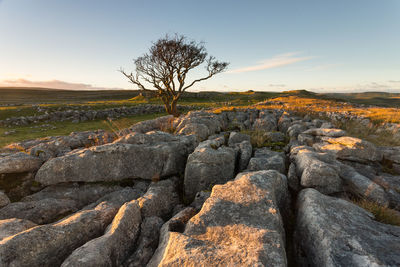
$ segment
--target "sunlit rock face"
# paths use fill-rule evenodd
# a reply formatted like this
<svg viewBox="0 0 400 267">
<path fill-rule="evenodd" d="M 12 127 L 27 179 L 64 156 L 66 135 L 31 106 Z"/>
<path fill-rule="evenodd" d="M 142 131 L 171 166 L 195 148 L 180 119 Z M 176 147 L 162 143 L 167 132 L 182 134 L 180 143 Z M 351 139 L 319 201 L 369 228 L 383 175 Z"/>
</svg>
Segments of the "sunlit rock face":
<svg viewBox="0 0 400 267">
<path fill-rule="evenodd" d="M 316 144 L 313 146 L 318 150 L 322 152 L 328 152 L 334 154 L 337 158 L 345 160 L 350 160 L 363 162 L 368 161 L 381 161 L 383 156 L 380 150 L 376 148 L 376 146 L 371 143 L 367 141 L 352 137 L 345 136 L 337 138 L 325 137 L 321 139 L 325 142 Z"/>
<path fill-rule="evenodd" d="M 348 201 L 324 195 L 313 189 L 306 189 L 301 191 L 297 201 L 298 207 L 295 238 L 297 246 L 297 259 L 300 266 L 400 266 L 400 227 L 391 225 L 386 225 L 375 221 L 372 214 Z"/>
<path fill-rule="evenodd" d="M 119 142 L 85 149 L 77 150 L 60 157 L 49 160 L 40 168 L 35 178 L 40 183 L 44 185 L 49 185 L 64 182 L 75 182 L 116 181 L 131 178 L 138 178 L 150 180 L 181 173 L 185 167 L 187 155 L 193 151 L 194 147 L 194 139 L 183 137 L 166 142 L 143 144 L 136 144 Z"/>
<path fill-rule="evenodd" d="M 152 262 L 153 266 L 176 266 L 185 265 L 194 266 L 200 263 L 205 266 L 258 266 L 286 266 L 285 237 L 281 211 L 287 205 L 288 195 L 286 177 L 276 171 L 261 171 L 238 174 L 235 180 L 222 185 L 214 186 L 211 196 L 205 202 L 200 212 L 189 220 L 183 233 L 171 232 L 162 257 L 158 258 L 159 262 Z"/>
</svg>

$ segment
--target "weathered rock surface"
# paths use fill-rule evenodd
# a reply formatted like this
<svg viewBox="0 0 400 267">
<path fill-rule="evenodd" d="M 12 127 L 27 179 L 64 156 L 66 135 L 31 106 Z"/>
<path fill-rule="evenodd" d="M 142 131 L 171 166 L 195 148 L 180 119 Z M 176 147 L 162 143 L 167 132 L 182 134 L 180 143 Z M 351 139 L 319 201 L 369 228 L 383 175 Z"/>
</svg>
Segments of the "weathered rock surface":
<svg viewBox="0 0 400 267">
<path fill-rule="evenodd" d="M 309 129 L 303 132 L 303 134 L 306 134 L 316 136 L 320 136 L 337 137 L 341 137 L 346 135 L 346 133 L 345 131 L 340 129 L 322 128 L 311 128 L 313 129 Z"/>
<path fill-rule="evenodd" d="M 143 218 L 152 216 L 163 217 L 170 214 L 175 206 L 179 203 L 179 197 L 177 191 L 178 177 L 165 180 L 150 184 L 148 191 L 141 197 L 137 200 L 139 204 L 141 213 Z"/>
<path fill-rule="evenodd" d="M 116 266 L 121 265 L 124 260 L 128 255 L 129 251 L 133 248 L 136 237 L 137 238 L 140 226 L 142 220 L 139 206 L 137 200 L 132 201 L 124 204 L 119 210 L 112 222 L 108 227 L 104 235 L 100 237 L 93 239 L 77 249 L 65 260 L 61 266 L 91 266 L 95 267 L 102 266 Z"/>
<path fill-rule="evenodd" d="M 73 184 L 61 184 L 49 186 L 38 192 L 34 194 L 25 197 L 20 201 L 25 202 L 36 201 L 40 201 L 44 199 L 66 199 L 75 201 L 77 203 L 78 209 L 93 202 L 97 200 L 103 196 L 111 192 L 124 189 L 122 187 L 113 185 L 91 184 L 79 185 L 75 183 Z"/>
<path fill-rule="evenodd" d="M 372 214 L 357 206 L 344 200 L 326 196 L 313 189 L 306 189 L 300 192 L 298 200 L 298 215 L 296 223 L 296 239 L 298 250 L 298 261 L 301 266 L 396 266 L 400 265 L 400 227 L 390 225 L 386 225 L 375 221 Z"/>
<path fill-rule="evenodd" d="M 26 230 L 36 226 L 36 224 L 28 220 L 25 220 L 13 218 L 12 219 L 0 220 L 0 241 L 5 238 L 9 237 Z"/>
<path fill-rule="evenodd" d="M 157 248 L 147 265 L 149 267 L 154 267 L 159 266 L 159 264 L 163 258 L 165 252 L 169 241 L 170 235 L 174 235 L 175 232 L 181 232 L 183 231 L 188 220 L 193 217 L 196 213 L 195 209 L 191 207 L 187 207 L 179 212 L 175 215 L 161 227 L 160 232 L 159 239 L 159 243 Z"/>
<path fill-rule="evenodd" d="M 366 177 L 360 174 L 351 167 L 343 164 L 340 164 L 340 175 L 343 180 L 346 187 L 346 191 L 350 192 L 355 195 L 380 204 L 380 205 L 387 206 L 389 205 L 389 200 L 386 194 L 384 189 L 380 186 Z"/>
<path fill-rule="evenodd" d="M 321 139 L 325 142 L 323 143 L 314 144 L 314 147 L 318 150 L 322 152 L 328 152 L 334 154 L 337 158 L 347 160 L 357 161 L 361 162 L 370 161 L 381 161 L 383 156 L 380 150 L 376 146 L 371 143 L 367 141 L 352 137 L 347 136 L 336 138 L 324 137 Z"/>
<path fill-rule="evenodd" d="M 129 267 L 138 267 L 145 266 L 149 261 L 153 255 L 157 247 L 159 239 L 160 230 L 164 222 L 160 217 L 153 216 L 149 217 L 143 219 L 140 229 L 140 235 L 137 242 L 137 247 L 135 253 L 125 261 L 123 265 Z"/>
<path fill-rule="evenodd" d="M 74 250 L 88 241 L 101 235 L 107 226 L 113 219 L 118 210 L 122 204 L 138 197 L 137 191 L 130 189 L 125 189 L 118 192 L 118 194 L 112 193 L 112 197 L 108 201 L 104 201 L 94 207 L 88 207 L 64 219 L 52 224 L 38 226 L 4 239 L 0 241 L 0 266 L 59 266 L 67 256 Z"/>
<path fill-rule="evenodd" d="M 254 157 L 250 159 L 247 169 L 251 171 L 268 170 L 276 170 L 284 174 L 286 173 L 285 157 L 284 153 L 276 152 L 271 150 L 267 148 L 264 148 L 260 149 L 256 149 L 254 155 Z"/>
<path fill-rule="evenodd" d="M 0 210 L 0 219 L 18 218 L 21 219 L 29 220 L 37 224 L 43 224 L 53 222 L 57 219 L 72 213 L 78 210 L 77 204 L 74 200 L 66 199 L 54 199 L 48 198 L 43 200 L 24 202 L 17 202 L 11 203 Z"/>
<path fill-rule="evenodd" d="M 342 181 L 338 174 L 336 170 L 327 164 L 321 161 L 315 160 L 310 165 L 306 167 L 302 173 L 300 181 L 301 185 L 308 188 L 314 188 L 324 194 L 329 194 L 343 191 L 342 190 Z"/>
<path fill-rule="evenodd" d="M 140 178 L 149 180 L 181 173 L 184 169 L 187 155 L 190 153 L 193 145 L 189 138 L 182 138 L 182 141 L 155 144 L 153 145 L 143 145 L 118 143 L 110 144 L 74 151 L 62 157 L 55 158 L 48 161 L 40 168 L 35 178 L 40 184 L 49 185 L 64 182 L 71 182 L 82 181 L 86 182 L 105 181 L 112 181 L 130 178 Z"/>
<path fill-rule="evenodd" d="M 238 132 L 231 132 L 229 136 L 228 142 L 228 146 L 234 146 L 234 144 L 243 143 L 241 142 L 246 141 L 250 142 L 250 137 L 249 135 Z"/>
<path fill-rule="evenodd" d="M 10 203 L 10 199 L 8 197 L 4 192 L 0 191 L 0 208 L 1 208 L 9 204 Z"/>
<path fill-rule="evenodd" d="M 0 174 L 11 173 L 15 173 L 32 172 L 37 171 L 40 167 L 42 163 L 42 160 L 38 158 L 22 152 L 18 152 L 5 157 L 0 157 Z"/>
<path fill-rule="evenodd" d="M 194 198 L 196 193 L 200 191 L 209 189 L 216 184 L 221 184 L 233 178 L 235 167 L 235 153 L 233 149 L 228 147 L 213 147 L 207 144 L 210 142 L 205 141 L 207 145 L 201 143 L 192 154 L 189 155 L 185 171 L 184 184 L 185 195 L 190 199 Z"/>
<path fill-rule="evenodd" d="M 196 265 L 200 263 L 206 266 L 214 266 L 218 265 L 225 266 L 286 266 L 285 237 L 282 219 L 280 213 L 280 208 L 284 206 L 288 196 L 286 180 L 285 176 L 275 171 L 261 171 L 239 174 L 235 180 L 222 185 L 214 186 L 212 193 L 203 206 L 200 212 L 189 220 L 185 227 L 181 229 L 184 233 L 174 232 L 168 232 L 168 240 L 162 239 L 159 247 L 149 266 L 165 266 Z"/>
</svg>

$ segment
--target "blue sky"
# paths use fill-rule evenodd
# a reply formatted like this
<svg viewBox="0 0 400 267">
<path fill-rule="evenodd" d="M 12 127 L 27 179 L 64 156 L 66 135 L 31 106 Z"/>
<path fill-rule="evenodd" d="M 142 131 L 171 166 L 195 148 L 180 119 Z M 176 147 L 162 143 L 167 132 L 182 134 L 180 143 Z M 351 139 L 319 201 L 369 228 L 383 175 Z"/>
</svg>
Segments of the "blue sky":
<svg viewBox="0 0 400 267">
<path fill-rule="evenodd" d="M 44 0 L 0 0 L 0 85 L 31 86 L 41 86 L 76 89 L 105 88 L 134 88 L 117 70 L 121 67 L 127 70 L 133 69 L 132 59 L 145 53 L 152 42 L 166 34 L 180 33 L 198 41 L 205 41 L 208 52 L 221 60 L 231 62 L 228 71 L 198 85 L 194 90 L 215 90 L 234 91 L 253 90 L 276 91 L 299 89 L 307 89 L 315 91 L 400 91 L 400 0 L 312 0 L 294 1 L 258 0 L 204 1 L 176 0 L 162 1 Z"/>
</svg>

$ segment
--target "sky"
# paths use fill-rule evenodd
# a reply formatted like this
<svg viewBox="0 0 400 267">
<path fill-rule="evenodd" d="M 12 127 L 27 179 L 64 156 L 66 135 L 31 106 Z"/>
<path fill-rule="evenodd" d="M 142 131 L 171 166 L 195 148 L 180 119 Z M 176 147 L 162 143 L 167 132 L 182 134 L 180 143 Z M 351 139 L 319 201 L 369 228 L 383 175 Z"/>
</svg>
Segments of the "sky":
<svg viewBox="0 0 400 267">
<path fill-rule="evenodd" d="M 400 92 L 400 0 L 247 0 L 205 0 L 201 1 L 185 0 L 118 0 L 0 0 L 0 86 L 31 86 L 68 89 L 107 89 L 111 88 L 136 89 L 118 70 L 122 68 L 128 71 L 134 70 L 133 59 L 145 54 L 153 42 L 167 34 L 183 34 L 191 39 L 204 42 L 208 52 L 219 60 L 230 63 L 228 70 L 193 87 L 192 91 L 243 91 L 247 90 L 266 91 L 277 91 L 305 89 L 317 92 L 341 92 L 380 91 Z M 197 69 L 191 77 L 200 77 L 205 73 Z"/>
</svg>

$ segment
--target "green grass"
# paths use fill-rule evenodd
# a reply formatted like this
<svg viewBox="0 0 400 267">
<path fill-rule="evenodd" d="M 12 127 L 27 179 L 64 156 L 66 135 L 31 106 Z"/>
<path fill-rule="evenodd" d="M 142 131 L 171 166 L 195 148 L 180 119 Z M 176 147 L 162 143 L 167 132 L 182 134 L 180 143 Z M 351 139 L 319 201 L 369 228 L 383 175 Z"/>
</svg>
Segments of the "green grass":
<svg viewBox="0 0 400 267">
<path fill-rule="evenodd" d="M 72 132 L 93 130 L 102 129 L 108 131 L 115 131 L 116 128 L 119 129 L 127 128 L 136 123 L 141 121 L 153 119 L 162 116 L 166 115 L 166 113 L 157 113 L 153 114 L 137 115 L 113 120 L 112 123 L 105 120 L 96 120 L 77 123 L 67 122 L 45 123 L 56 127 L 56 129 L 50 129 L 46 128 L 43 130 L 40 128 L 30 128 L 34 125 L 28 126 L 24 126 L 8 128 L 2 127 L 0 129 L 0 148 L 11 143 L 25 140 L 32 139 L 40 138 L 50 136 L 69 135 Z M 15 130 L 16 133 L 6 136 L 4 135 L 5 131 Z M 42 124 L 36 124 L 39 125 L 44 125 Z"/>
</svg>

